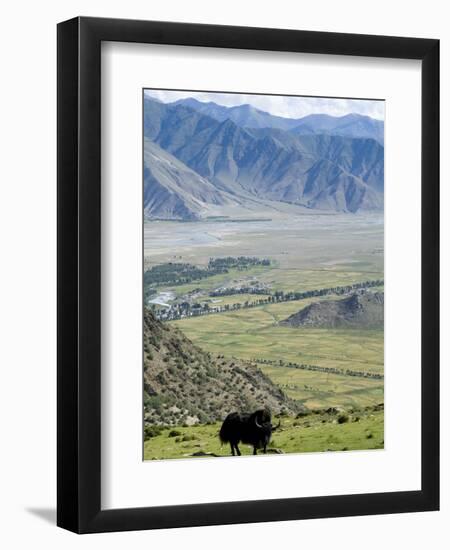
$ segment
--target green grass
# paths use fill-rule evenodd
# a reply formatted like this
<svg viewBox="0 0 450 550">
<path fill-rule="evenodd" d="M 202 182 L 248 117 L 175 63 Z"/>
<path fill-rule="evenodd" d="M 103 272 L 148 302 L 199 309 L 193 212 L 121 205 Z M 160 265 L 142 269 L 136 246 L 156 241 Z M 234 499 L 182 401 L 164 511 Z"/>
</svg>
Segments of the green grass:
<svg viewBox="0 0 450 550">
<path fill-rule="evenodd" d="M 281 430 L 274 432 L 270 448 L 278 448 L 284 453 L 296 453 L 353 450 L 380 449 L 384 448 L 384 411 L 368 411 L 350 413 L 348 422 L 339 425 L 336 416 L 321 414 L 311 414 L 300 419 L 286 417 L 281 419 Z M 168 437 L 174 427 L 167 428 L 162 431 L 161 435 L 151 438 L 144 443 L 144 460 L 154 459 L 187 458 L 196 452 L 213 453 L 220 456 L 230 456 L 230 449 L 228 445 L 221 446 L 218 436 L 220 422 L 210 425 L 203 425 L 175 428 L 181 435 L 177 437 Z M 252 454 L 252 448 L 245 445 L 239 445 L 243 455 Z"/>
<path fill-rule="evenodd" d="M 270 283 L 273 290 L 294 291 L 304 291 L 337 286 L 344 286 L 369 280 L 383 278 L 383 272 L 370 266 L 365 270 L 357 271 L 354 266 L 350 270 L 318 268 L 313 270 L 289 268 L 279 268 L 270 272 L 264 273 L 259 279 L 261 282 Z"/>
<path fill-rule="evenodd" d="M 370 406 L 384 401 L 384 387 L 383 380 L 377 380 L 296 369 L 278 366 L 258 365 L 288 396 L 299 401 L 312 410 L 329 407 L 341 407 L 345 409 L 352 407 Z"/>
</svg>

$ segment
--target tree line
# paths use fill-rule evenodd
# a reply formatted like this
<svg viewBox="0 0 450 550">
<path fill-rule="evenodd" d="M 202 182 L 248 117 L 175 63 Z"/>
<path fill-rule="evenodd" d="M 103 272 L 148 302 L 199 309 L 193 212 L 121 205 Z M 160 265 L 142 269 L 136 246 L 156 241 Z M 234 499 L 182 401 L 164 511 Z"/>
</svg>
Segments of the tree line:
<svg viewBox="0 0 450 550">
<path fill-rule="evenodd" d="M 174 304 L 163 310 L 155 311 L 155 315 L 159 320 L 168 321 L 177 320 L 183 318 L 222 313 L 255 307 L 259 307 L 270 304 L 291 301 L 296 301 L 314 297 L 318 297 L 330 295 L 344 295 L 356 290 L 364 289 L 384 285 L 383 279 L 374 280 L 365 281 L 349 285 L 304 291 L 300 292 L 294 291 L 285 292 L 280 290 L 253 301 L 248 300 L 243 303 L 228 304 L 211 306 L 207 303 L 201 303 L 197 302 L 193 304 L 186 301 Z"/>
<path fill-rule="evenodd" d="M 350 369 L 342 369 L 334 367 L 322 367 L 317 365 L 305 364 L 300 364 L 293 362 L 286 362 L 282 360 L 273 360 L 258 358 L 250 360 L 255 363 L 292 368 L 311 371 L 315 371 L 340 375 L 359 377 L 380 380 L 384 380 L 384 375 L 376 373 L 361 371 L 357 371 Z"/>
<path fill-rule="evenodd" d="M 201 267 L 188 263 L 170 262 L 154 266 L 150 269 L 144 272 L 144 289 L 148 295 L 154 293 L 152 286 L 168 285 L 172 285 L 176 286 L 198 281 L 215 275 L 228 273 L 230 269 L 244 270 L 254 266 L 270 266 L 270 260 L 243 256 L 235 257 L 210 258 L 206 267 Z"/>
</svg>

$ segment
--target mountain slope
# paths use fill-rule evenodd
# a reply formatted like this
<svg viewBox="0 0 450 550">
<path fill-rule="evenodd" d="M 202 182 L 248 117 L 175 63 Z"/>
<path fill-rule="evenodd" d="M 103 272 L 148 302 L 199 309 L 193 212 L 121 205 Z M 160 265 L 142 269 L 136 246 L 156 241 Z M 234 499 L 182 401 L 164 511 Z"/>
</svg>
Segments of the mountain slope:
<svg viewBox="0 0 450 550">
<path fill-rule="evenodd" d="M 274 414 L 284 411 L 292 413 L 299 410 L 299 406 L 291 400 L 256 367 L 250 364 L 215 356 L 205 352 L 195 345 L 176 328 L 158 321 L 149 310 L 144 309 L 144 413 L 145 421 L 150 424 L 192 424 L 211 421 L 222 420 L 230 411 L 252 411 L 267 405 Z"/>
<path fill-rule="evenodd" d="M 218 190 L 207 180 L 195 172 L 147 138 L 145 138 L 144 147 L 144 213 L 147 218 L 190 220 L 194 220 L 208 214 L 211 206 L 234 205 L 238 204 L 232 197 Z"/>
<path fill-rule="evenodd" d="M 384 293 L 376 292 L 367 292 L 360 294 L 354 294 L 344 299 L 323 301 L 313 303 L 279 323 L 284 326 L 297 327 L 338 328 L 348 327 L 361 329 L 368 328 L 382 328 L 384 321 Z"/>
<path fill-rule="evenodd" d="M 383 149 L 376 142 L 357 140 L 326 136 L 306 136 L 299 138 L 294 145 L 281 139 L 279 133 L 277 137 L 272 134 L 260 139 L 251 147 L 247 148 L 246 155 L 240 163 L 238 181 L 249 190 L 260 196 L 326 210 L 355 212 L 359 210 L 383 209 L 383 182 L 384 178 L 383 159 Z"/>
</svg>

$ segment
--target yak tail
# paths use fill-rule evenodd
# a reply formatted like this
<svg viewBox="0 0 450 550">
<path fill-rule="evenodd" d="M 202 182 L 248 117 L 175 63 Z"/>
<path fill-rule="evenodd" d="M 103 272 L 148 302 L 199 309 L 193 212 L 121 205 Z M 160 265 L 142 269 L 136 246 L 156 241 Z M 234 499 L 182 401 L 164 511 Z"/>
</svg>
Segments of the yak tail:
<svg viewBox="0 0 450 550">
<path fill-rule="evenodd" d="M 219 437 L 222 443 L 229 443 L 235 439 L 236 439 L 236 434 L 239 432 L 240 418 L 239 414 L 235 412 L 228 414 L 221 426 L 219 433 Z"/>
<path fill-rule="evenodd" d="M 229 436 L 227 433 L 226 427 L 223 424 L 218 434 L 221 444 L 222 445 L 226 443 L 229 443 Z"/>
</svg>

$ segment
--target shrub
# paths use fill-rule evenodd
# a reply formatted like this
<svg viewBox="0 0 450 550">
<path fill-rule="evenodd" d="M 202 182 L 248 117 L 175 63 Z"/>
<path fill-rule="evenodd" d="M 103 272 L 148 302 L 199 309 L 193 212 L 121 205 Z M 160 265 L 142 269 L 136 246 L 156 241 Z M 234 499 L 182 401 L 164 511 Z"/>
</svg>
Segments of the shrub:
<svg viewBox="0 0 450 550">
<path fill-rule="evenodd" d="M 196 435 L 192 434 L 193 435 L 186 434 L 182 437 L 182 441 L 184 442 L 197 440 L 198 439 Z"/>
<path fill-rule="evenodd" d="M 174 429 L 169 432 L 168 437 L 177 437 L 182 435 L 180 431 Z"/>
<path fill-rule="evenodd" d="M 162 396 L 158 395 L 152 395 L 154 396 L 149 396 L 148 399 L 145 399 L 145 406 L 151 409 L 155 409 L 157 412 L 161 411 L 164 403 L 164 399 Z"/>
<path fill-rule="evenodd" d="M 147 440 L 153 437 L 160 435 L 163 429 L 163 428 L 159 426 L 155 426 L 145 425 L 144 430 L 144 440 Z"/>
<path fill-rule="evenodd" d="M 340 414 L 337 419 L 339 424 L 341 424 L 345 423 L 349 421 L 349 416 L 346 414 Z"/>
</svg>

